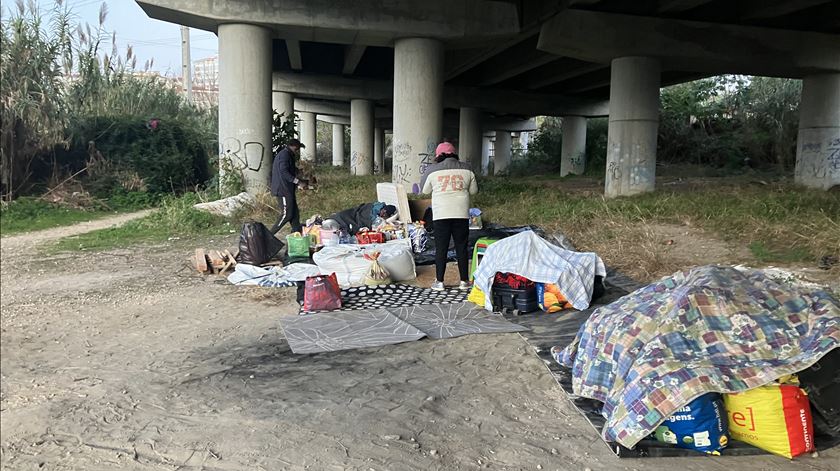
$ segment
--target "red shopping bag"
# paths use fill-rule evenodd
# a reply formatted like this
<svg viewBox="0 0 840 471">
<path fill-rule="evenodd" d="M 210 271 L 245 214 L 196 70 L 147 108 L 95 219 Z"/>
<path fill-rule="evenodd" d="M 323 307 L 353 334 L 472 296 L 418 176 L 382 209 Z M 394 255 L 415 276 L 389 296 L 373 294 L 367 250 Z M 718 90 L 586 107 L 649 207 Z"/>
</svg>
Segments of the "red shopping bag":
<svg viewBox="0 0 840 471">
<path fill-rule="evenodd" d="M 342 305 L 341 293 L 337 279 L 336 274 L 332 273 L 331 275 L 319 275 L 306 278 L 304 290 L 304 311 L 323 311 L 340 309 Z"/>
<path fill-rule="evenodd" d="M 384 243 L 384 235 L 382 232 L 370 231 L 364 231 L 358 233 L 356 237 L 359 244 L 369 244 Z"/>
</svg>

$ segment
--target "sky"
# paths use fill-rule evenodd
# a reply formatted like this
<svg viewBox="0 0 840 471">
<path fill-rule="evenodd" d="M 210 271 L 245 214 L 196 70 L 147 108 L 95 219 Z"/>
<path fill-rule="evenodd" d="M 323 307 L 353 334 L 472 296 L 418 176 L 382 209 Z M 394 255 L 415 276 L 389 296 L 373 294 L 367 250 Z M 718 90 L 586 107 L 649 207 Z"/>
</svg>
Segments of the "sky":
<svg viewBox="0 0 840 471">
<path fill-rule="evenodd" d="M 125 56 L 127 46 L 131 45 L 137 60 L 137 67 L 141 69 L 148 59 L 154 59 L 152 70 L 174 76 L 181 76 L 181 34 L 179 25 L 149 18 L 134 0 L 64 0 L 76 17 L 76 23 L 89 23 L 93 29 L 99 24 L 99 8 L 104 2 L 107 6 L 108 12 L 105 22 L 105 28 L 109 33 L 116 32 L 117 43 L 121 56 Z M 191 28 L 191 61 L 217 55 L 218 41 L 214 33 Z M 42 9 L 50 9 L 55 0 L 35 0 Z"/>
</svg>

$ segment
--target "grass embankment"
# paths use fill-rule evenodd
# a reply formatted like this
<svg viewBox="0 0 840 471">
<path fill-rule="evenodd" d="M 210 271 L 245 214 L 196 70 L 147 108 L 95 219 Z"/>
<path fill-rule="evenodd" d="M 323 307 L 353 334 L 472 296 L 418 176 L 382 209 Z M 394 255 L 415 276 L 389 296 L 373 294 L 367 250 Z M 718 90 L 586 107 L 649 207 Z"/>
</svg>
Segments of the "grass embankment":
<svg viewBox="0 0 840 471">
<path fill-rule="evenodd" d="M 598 186 L 580 184 L 573 180 L 562 181 L 507 178 L 481 179 L 479 194 L 473 203 L 482 209 L 488 221 L 510 225 L 533 224 L 568 235 L 580 249 L 596 251 L 610 263 L 620 268 L 632 266 L 642 273 L 656 273 L 671 267 L 660 267 L 656 224 L 679 225 L 699 229 L 730 244 L 748 248 L 758 263 L 814 262 L 823 255 L 840 255 L 840 194 L 814 191 L 783 184 L 751 185 L 742 180 L 720 179 L 714 183 L 659 190 L 655 193 L 609 200 L 604 199 Z M 190 208 L 199 198 L 191 194 L 177 199 L 166 200 L 160 210 L 147 218 L 130 223 L 120 228 L 98 231 L 60 242 L 56 249 L 88 249 L 127 245 L 144 241 L 163 241 L 168 238 L 236 232 L 242 220 L 253 219 L 272 225 L 277 215 L 276 201 L 265 194 L 257 208 L 231 221 L 225 221 Z M 375 183 L 388 180 L 388 176 L 352 177 L 346 174 L 346 169 L 320 168 L 319 173 L 319 191 L 298 193 L 303 220 L 314 214 L 328 215 L 338 210 L 375 200 Z"/>
<path fill-rule="evenodd" d="M 91 220 L 114 214 L 114 211 L 99 209 L 84 209 L 63 207 L 34 198 L 20 198 L 0 208 L 0 232 L 3 236 L 58 227 Z"/>
<path fill-rule="evenodd" d="M 256 207 L 228 220 L 194 209 L 192 205 L 212 197 L 193 193 L 189 193 L 177 198 L 171 197 L 162 200 L 157 210 L 147 217 L 130 222 L 122 226 L 87 233 L 61 240 L 49 248 L 50 251 L 99 250 L 116 247 L 123 247 L 141 243 L 158 243 L 174 238 L 185 238 L 206 235 L 218 235 L 238 233 L 241 223 L 247 220 L 258 220 L 271 227 L 279 213 L 276 200 L 268 194 L 259 195 Z M 347 175 L 346 169 L 323 168 L 318 171 L 319 191 L 299 191 L 298 196 L 303 220 L 314 214 L 328 215 L 340 209 L 375 200 L 376 196 L 375 184 L 389 179 L 383 176 L 353 177 Z"/>
<path fill-rule="evenodd" d="M 814 262 L 823 255 L 840 255 L 840 194 L 809 190 L 784 184 L 752 185 L 742 181 L 722 179 L 716 183 L 671 190 L 659 189 L 654 193 L 608 200 L 590 191 L 566 192 L 554 185 L 493 178 L 485 181 L 475 204 L 483 209 L 493 221 L 508 224 L 533 223 L 549 229 L 562 231 L 572 239 L 580 249 L 596 251 L 615 266 L 622 268 L 634 267 L 637 273 L 660 273 L 660 241 L 657 237 L 655 224 L 666 224 L 686 226 L 702 230 L 733 245 L 740 245 L 749 249 L 756 262 L 767 263 Z"/>
</svg>

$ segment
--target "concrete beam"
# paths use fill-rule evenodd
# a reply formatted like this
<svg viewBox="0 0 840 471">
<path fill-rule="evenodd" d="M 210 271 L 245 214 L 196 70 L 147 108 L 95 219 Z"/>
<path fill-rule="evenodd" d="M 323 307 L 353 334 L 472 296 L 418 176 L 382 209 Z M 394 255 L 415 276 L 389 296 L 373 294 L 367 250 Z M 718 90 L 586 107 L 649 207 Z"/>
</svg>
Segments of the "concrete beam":
<svg viewBox="0 0 840 471">
<path fill-rule="evenodd" d="M 750 0 L 739 2 L 738 7 L 741 12 L 741 18 L 746 19 L 757 19 L 772 18 L 782 16 L 815 6 L 821 5 L 829 2 L 830 0 Z"/>
<path fill-rule="evenodd" d="M 498 69 L 498 73 L 489 76 L 478 84 L 483 86 L 496 84 L 520 75 L 540 66 L 548 64 L 559 59 L 557 56 L 543 54 L 528 60 L 520 61 L 516 64 L 503 69 Z"/>
<path fill-rule="evenodd" d="M 659 59 L 664 70 L 673 70 L 708 73 L 734 73 L 775 76 L 796 77 L 827 71 L 840 71 L 840 35 L 668 19 L 664 19 L 567 9 L 542 25 L 538 46 L 541 50 L 587 61 L 607 64 L 616 57 L 640 56 Z"/>
<path fill-rule="evenodd" d="M 516 37 L 491 46 L 482 48 L 476 52 L 460 50 L 452 51 L 447 54 L 445 66 L 445 77 L 447 81 L 481 64 L 508 49 L 521 41 L 521 38 Z"/>
<path fill-rule="evenodd" d="M 319 121 L 330 124 L 343 125 L 350 125 L 350 121 L 349 117 L 326 115 L 318 114 L 316 117 L 317 121 Z"/>
<path fill-rule="evenodd" d="M 711 2 L 713 0 L 664 0 L 659 3 L 659 6 L 656 11 L 660 13 L 673 12 L 680 12 L 690 10 Z"/>
<path fill-rule="evenodd" d="M 300 71 L 303 68 L 302 63 L 302 57 L 300 47 L 300 41 L 292 39 L 286 39 L 286 44 L 290 66 L 294 70 Z"/>
<path fill-rule="evenodd" d="M 551 94 L 530 93 L 507 90 L 449 86 L 444 88 L 444 103 L 451 108 L 467 106 L 477 107 L 485 111 L 532 116 L 547 115 L 551 116 L 564 115 L 574 115 L 592 117 L 605 116 L 609 114 L 608 101 L 584 99 Z"/>
<path fill-rule="evenodd" d="M 553 94 L 528 93 L 505 90 L 472 87 L 444 86 L 444 106 L 448 108 L 475 107 L 491 112 L 527 116 L 547 115 L 552 116 L 571 115 L 595 117 L 608 115 L 608 101 L 584 99 Z M 314 75 L 274 72 L 273 77 L 274 90 L 293 90 L 296 97 L 305 97 L 347 101 L 356 98 L 389 103 L 393 98 L 393 84 L 389 81 L 379 81 L 327 75 Z M 321 114 L 334 114 L 328 112 L 314 111 Z"/>
<path fill-rule="evenodd" d="M 313 113 L 323 115 L 349 117 L 351 113 L 350 103 L 310 99 L 294 98 L 295 111 L 299 113 L 304 112 Z M 374 114 L 378 118 L 388 118 L 393 117 L 390 109 L 383 107 L 377 107 Z"/>
<path fill-rule="evenodd" d="M 254 0 L 250 1 L 230 0 L 136 0 L 149 17 L 209 31 L 216 31 L 218 25 L 233 22 L 261 25 L 274 29 L 276 36 L 300 40 L 376 46 L 391 46 L 396 38 L 423 37 L 452 41 L 468 38 L 490 38 L 520 33 L 519 15 L 515 4 L 477 0 L 426 0 L 422 2 L 367 0 L 341 1 L 329 0 Z"/>
<path fill-rule="evenodd" d="M 315 75 L 280 72 L 274 72 L 272 78 L 273 90 L 284 91 L 292 91 L 297 96 L 323 98 L 348 101 L 355 98 L 377 101 L 391 101 L 393 97 L 393 85 L 391 81 L 375 80 L 365 80 L 346 77 L 327 75 Z"/>
<path fill-rule="evenodd" d="M 354 72 L 365 52 L 367 46 L 359 45 L 350 45 L 345 48 L 344 61 L 342 72 L 345 75 L 352 75 Z"/>
<path fill-rule="evenodd" d="M 518 120 L 499 118 L 484 118 L 482 121 L 481 127 L 484 132 L 502 130 L 510 132 L 529 132 L 536 131 L 538 127 L 534 119 Z"/>
<path fill-rule="evenodd" d="M 595 71 L 608 67 L 603 64 L 588 64 L 583 66 L 562 70 L 556 70 L 553 65 L 551 70 L 538 74 L 533 74 L 523 79 L 524 88 L 531 89 L 537 89 L 545 87 Z"/>
</svg>

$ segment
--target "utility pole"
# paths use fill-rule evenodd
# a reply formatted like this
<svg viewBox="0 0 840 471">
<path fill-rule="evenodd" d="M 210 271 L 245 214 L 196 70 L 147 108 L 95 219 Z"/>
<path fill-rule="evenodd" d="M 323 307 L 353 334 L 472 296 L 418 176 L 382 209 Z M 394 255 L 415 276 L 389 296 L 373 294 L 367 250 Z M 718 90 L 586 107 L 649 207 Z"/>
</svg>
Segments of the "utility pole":
<svg viewBox="0 0 840 471">
<path fill-rule="evenodd" d="M 192 71 L 190 55 L 190 34 L 188 26 L 181 26 L 182 48 L 182 78 L 185 92 L 189 101 L 192 101 Z"/>
</svg>

